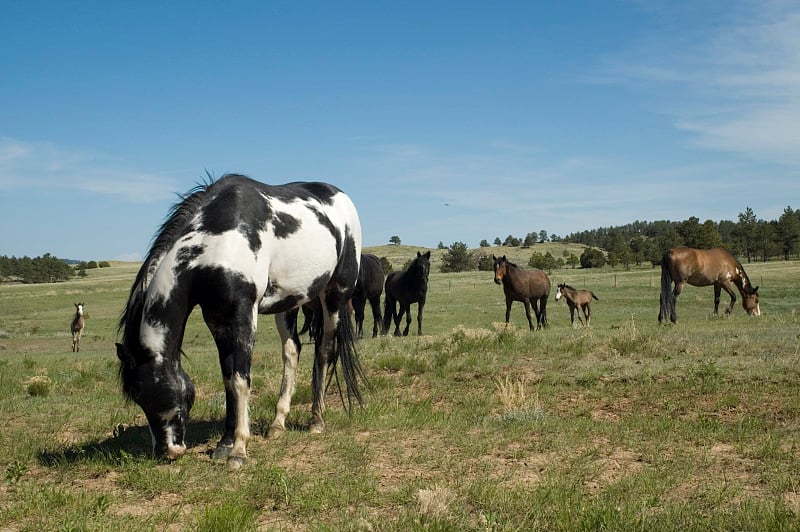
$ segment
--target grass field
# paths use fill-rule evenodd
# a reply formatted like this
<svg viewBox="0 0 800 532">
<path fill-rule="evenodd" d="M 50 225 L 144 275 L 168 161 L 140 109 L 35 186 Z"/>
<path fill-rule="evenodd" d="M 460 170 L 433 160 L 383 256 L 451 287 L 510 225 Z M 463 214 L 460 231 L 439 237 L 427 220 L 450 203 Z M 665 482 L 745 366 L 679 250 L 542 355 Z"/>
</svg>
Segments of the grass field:
<svg viewBox="0 0 800 532">
<path fill-rule="evenodd" d="M 688 530 L 800 530 L 800 262 L 745 264 L 753 282 L 760 285 L 762 317 L 751 318 L 738 305 L 730 318 L 712 318 L 713 290 L 688 287 L 678 300 L 678 325 L 657 325 L 659 270 L 649 268 L 613 271 L 557 270 L 550 279 L 595 291 L 592 328 L 571 328 L 566 304 L 549 299 L 549 329 L 529 333 L 521 304 L 512 308 L 510 329 L 503 326 L 504 297 L 489 271 L 442 275 L 434 265 L 421 337 L 365 339 L 357 345 L 370 382 L 365 407 L 348 418 L 333 387 L 328 396 L 327 433 L 313 436 L 304 431 L 310 412 L 310 346 L 304 346 L 298 390 L 288 422 L 295 428 L 276 441 L 263 438 L 274 411 L 281 371 L 279 344 L 272 317 L 261 317 L 253 369 L 252 428 L 248 464 L 234 473 L 208 454 L 219 437 L 225 404 L 216 351 L 197 311 L 190 318 L 184 343 L 185 367 L 198 388 L 189 428 L 187 455 L 171 464 L 149 457 L 150 438 L 141 409 L 123 402 L 116 378 L 116 325 L 138 265 L 121 263 L 89 272 L 89 278 L 51 285 L 0 285 L 0 403 L 3 482 L 0 488 L 0 529 L 5 530 Z M 69 321 L 78 301 L 86 304 L 86 330 L 80 354 L 70 353 Z M 417 250 L 400 246 L 392 263 Z"/>
</svg>

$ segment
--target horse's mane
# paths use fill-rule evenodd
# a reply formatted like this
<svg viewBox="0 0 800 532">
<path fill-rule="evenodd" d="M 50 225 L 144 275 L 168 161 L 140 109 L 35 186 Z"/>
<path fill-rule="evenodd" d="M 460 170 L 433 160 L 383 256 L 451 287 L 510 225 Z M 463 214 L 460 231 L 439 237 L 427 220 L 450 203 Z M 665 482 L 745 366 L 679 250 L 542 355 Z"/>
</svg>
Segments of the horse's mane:
<svg viewBox="0 0 800 532">
<path fill-rule="evenodd" d="M 144 261 L 138 272 L 131 289 L 128 302 L 120 318 L 118 326 L 118 333 L 123 330 L 123 340 L 127 335 L 129 324 L 138 327 L 138 319 L 143 311 L 144 295 L 149 276 L 153 271 L 163 256 L 184 232 L 187 225 L 202 206 L 209 190 L 216 181 L 207 173 L 207 178 L 185 194 L 178 194 L 180 201 L 172 206 L 167 216 L 154 237 Z"/>
<path fill-rule="evenodd" d="M 746 285 L 750 291 L 754 288 L 751 281 L 740 261 L 736 258 L 734 256 L 734 259 L 738 267 L 741 272 L 742 277 L 746 280 Z"/>
</svg>

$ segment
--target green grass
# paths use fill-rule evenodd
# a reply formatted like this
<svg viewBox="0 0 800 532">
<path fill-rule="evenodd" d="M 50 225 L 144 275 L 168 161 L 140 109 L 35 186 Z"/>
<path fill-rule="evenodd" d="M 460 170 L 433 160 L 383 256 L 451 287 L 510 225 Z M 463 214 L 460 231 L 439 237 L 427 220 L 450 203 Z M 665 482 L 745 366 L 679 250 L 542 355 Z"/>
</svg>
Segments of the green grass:
<svg viewBox="0 0 800 532">
<path fill-rule="evenodd" d="M 316 436 L 303 432 L 310 410 L 310 345 L 303 346 L 298 390 L 284 438 L 265 440 L 282 374 L 279 345 L 272 317 L 261 317 L 253 366 L 252 433 L 247 466 L 234 473 L 208 454 L 220 435 L 225 400 L 216 353 L 198 311 L 190 318 L 184 343 L 185 367 L 198 388 L 187 440 L 189 453 L 173 464 L 149 457 L 150 438 L 141 409 L 123 402 L 116 379 L 116 324 L 138 265 L 121 263 L 90 272 L 89 278 L 52 285 L 0 285 L 0 402 L 3 481 L 0 485 L 0 529 L 19 530 L 309 530 L 800 530 L 800 319 L 800 262 L 745 264 L 752 280 L 760 286 L 763 317 L 749 318 L 738 304 L 730 318 L 711 317 L 713 290 L 688 287 L 678 300 L 678 325 L 657 325 L 659 270 L 650 268 L 612 271 L 556 270 L 550 279 L 596 292 L 591 328 L 571 328 L 566 304 L 548 301 L 549 329 L 530 333 L 520 303 L 512 306 L 511 328 L 504 327 L 505 298 L 489 272 L 432 273 L 421 337 L 365 339 L 357 345 L 371 383 L 364 408 L 348 417 L 333 390 L 328 397 L 327 434 Z M 72 353 L 68 328 L 76 300 L 85 302 L 88 315 L 81 353 Z M 417 250 L 390 245 L 400 265 Z"/>
</svg>

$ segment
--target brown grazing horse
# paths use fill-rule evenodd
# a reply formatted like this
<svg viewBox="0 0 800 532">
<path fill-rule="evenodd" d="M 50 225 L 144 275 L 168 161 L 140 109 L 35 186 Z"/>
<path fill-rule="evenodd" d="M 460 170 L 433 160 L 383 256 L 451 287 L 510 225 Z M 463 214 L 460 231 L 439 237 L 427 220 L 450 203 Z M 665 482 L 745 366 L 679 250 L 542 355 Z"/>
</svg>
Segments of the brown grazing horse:
<svg viewBox="0 0 800 532">
<path fill-rule="evenodd" d="M 552 285 L 547 275 L 539 269 L 525 270 L 508 261 L 505 255 L 501 257 L 493 257 L 494 282 L 503 286 L 506 299 L 506 306 L 505 323 L 509 322 L 511 305 L 513 301 L 519 301 L 523 303 L 530 330 L 534 330 L 530 313 L 530 309 L 532 305 L 536 316 L 537 329 L 547 326 L 546 307 Z"/>
<path fill-rule="evenodd" d="M 574 325 L 575 312 L 578 308 L 578 319 L 581 324 L 588 327 L 590 325 L 591 311 L 590 306 L 592 299 L 599 300 L 593 292 L 586 290 L 582 290 L 576 289 L 568 285 L 562 283 L 557 285 L 557 292 L 555 298 L 556 302 L 562 297 L 566 299 L 570 312 L 571 324 Z M 585 323 L 581 318 L 581 310 L 585 318 Z"/>
<path fill-rule="evenodd" d="M 79 352 L 80 349 L 79 344 L 84 328 L 84 303 L 75 303 L 76 312 L 71 323 L 70 329 L 73 337 L 72 344 L 72 352 Z"/>
<path fill-rule="evenodd" d="M 668 318 L 674 323 L 676 322 L 676 299 L 686 283 L 700 287 L 714 285 L 714 315 L 718 315 L 721 290 L 725 290 L 732 298 L 725 312 L 727 316 L 732 310 L 736 300 L 733 284 L 737 287 L 742 297 L 742 306 L 748 314 L 759 316 L 760 312 L 758 293 L 758 286 L 753 287 L 740 262 L 725 249 L 721 247 L 704 250 L 685 247 L 675 247 L 664 254 L 661 264 L 662 271 L 659 322 Z"/>
</svg>

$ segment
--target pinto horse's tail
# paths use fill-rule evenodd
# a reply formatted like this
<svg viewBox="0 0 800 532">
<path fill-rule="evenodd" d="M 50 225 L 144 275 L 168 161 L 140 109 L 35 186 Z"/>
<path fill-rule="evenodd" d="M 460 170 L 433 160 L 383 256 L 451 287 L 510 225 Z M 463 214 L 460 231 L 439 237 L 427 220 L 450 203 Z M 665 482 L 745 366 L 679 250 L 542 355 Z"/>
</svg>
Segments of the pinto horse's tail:
<svg viewBox="0 0 800 532">
<path fill-rule="evenodd" d="M 670 252 L 668 251 L 662 256 L 661 267 L 661 283 L 660 310 L 658 318 L 660 323 L 664 320 L 669 319 L 672 323 L 676 323 L 676 310 L 675 308 L 676 298 L 672 290 L 672 280 L 670 272 Z"/>
<path fill-rule="evenodd" d="M 347 404 L 348 411 L 352 411 L 352 399 L 355 398 L 359 405 L 363 405 L 363 400 L 359 386 L 359 381 L 369 385 L 357 353 L 355 343 L 355 336 L 352 326 L 348 304 L 346 300 L 340 304 L 338 311 L 339 317 L 336 331 L 334 355 L 335 359 L 332 363 L 332 368 L 335 372 L 337 360 L 340 364 L 347 391 Z"/>
</svg>

